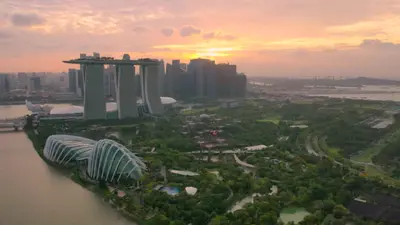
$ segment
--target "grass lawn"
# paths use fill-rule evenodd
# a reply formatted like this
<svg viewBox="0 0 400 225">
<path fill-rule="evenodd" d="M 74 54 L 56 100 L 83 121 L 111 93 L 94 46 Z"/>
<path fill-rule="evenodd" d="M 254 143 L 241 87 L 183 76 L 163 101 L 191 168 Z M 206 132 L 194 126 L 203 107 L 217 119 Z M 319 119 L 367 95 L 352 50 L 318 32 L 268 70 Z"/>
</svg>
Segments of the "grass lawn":
<svg viewBox="0 0 400 225">
<path fill-rule="evenodd" d="M 321 149 L 329 155 L 335 158 L 336 157 L 340 156 L 340 148 L 331 147 L 327 145 L 326 140 L 327 137 L 323 137 L 318 139 L 318 143 Z"/>
<path fill-rule="evenodd" d="M 269 123 L 279 124 L 279 123 L 281 120 L 280 116 L 272 115 L 271 116 L 267 116 L 263 119 L 257 120 L 256 122 L 264 123 L 271 122 Z"/>
<path fill-rule="evenodd" d="M 385 184 L 390 185 L 396 185 L 396 186 L 400 185 L 400 180 L 395 179 L 389 176 L 386 172 L 381 169 L 379 169 L 373 166 L 366 166 L 365 169 L 365 171 L 368 177 L 377 177 L 382 179 Z"/>
<path fill-rule="evenodd" d="M 306 120 L 299 120 L 295 121 L 291 121 L 293 122 L 293 125 L 307 125 L 308 123 L 308 121 Z"/>
<path fill-rule="evenodd" d="M 370 148 L 362 152 L 358 155 L 351 158 L 351 160 L 357 161 L 360 162 L 370 163 L 372 162 L 372 158 L 376 155 L 386 146 L 388 142 L 394 141 L 396 139 L 400 137 L 400 130 L 396 130 L 396 131 L 388 134 Z M 385 184 L 390 185 L 396 185 L 396 186 L 400 185 L 400 180 L 392 178 L 388 172 L 378 167 L 378 168 L 374 166 L 370 165 L 366 165 L 365 167 L 365 171 L 368 177 L 377 177 L 381 178 L 384 182 Z"/>
<path fill-rule="evenodd" d="M 371 162 L 374 155 L 378 154 L 381 148 L 380 146 L 374 146 L 370 148 L 364 151 L 363 151 L 359 154 L 352 157 L 351 156 L 351 160 L 368 163 Z"/>
<path fill-rule="evenodd" d="M 219 110 L 221 108 L 218 106 L 214 106 L 214 107 L 198 108 L 183 111 L 182 114 L 187 115 L 195 114 L 204 112 L 205 114 L 205 111 L 210 112 Z"/>
<path fill-rule="evenodd" d="M 379 104 L 364 104 L 360 105 L 354 105 L 354 108 L 358 108 L 369 109 L 382 109 L 382 106 Z"/>
<path fill-rule="evenodd" d="M 305 99 L 301 100 L 294 100 L 293 103 L 296 104 L 313 104 L 314 102 L 314 100 L 310 100 Z"/>
<path fill-rule="evenodd" d="M 369 148 L 363 151 L 359 154 L 355 156 L 352 157 L 351 160 L 362 162 L 371 162 L 373 157 L 379 153 L 387 144 L 387 143 L 395 140 L 400 137 L 400 130 L 395 131 L 395 132 L 387 134 L 387 135 L 372 146 Z"/>
</svg>

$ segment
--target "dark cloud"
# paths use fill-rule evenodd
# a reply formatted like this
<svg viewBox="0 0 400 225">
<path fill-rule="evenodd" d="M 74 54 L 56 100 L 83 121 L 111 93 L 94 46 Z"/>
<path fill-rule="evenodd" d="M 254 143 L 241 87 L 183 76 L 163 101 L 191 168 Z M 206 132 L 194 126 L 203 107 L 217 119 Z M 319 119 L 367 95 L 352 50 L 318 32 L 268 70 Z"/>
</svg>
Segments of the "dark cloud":
<svg viewBox="0 0 400 225">
<path fill-rule="evenodd" d="M 1 30 L 0 28 L 0 41 L 2 38 L 2 40 L 11 38 L 13 35 L 14 34 L 10 31 L 6 30 Z"/>
<path fill-rule="evenodd" d="M 199 34 L 201 33 L 201 29 L 195 27 L 191 25 L 187 26 L 185 26 L 180 29 L 180 34 L 182 37 L 186 37 Z"/>
<path fill-rule="evenodd" d="M 165 36 L 169 37 L 173 35 L 174 31 L 174 29 L 172 28 L 163 28 L 161 31 L 161 33 Z"/>
<path fill-rule="evenodd" d="M 39 15 L 31 13 L 27 14 L 17 13 L 11 16 L 11 22 L 14 26 L 23 27 L 31 27 L 31 26 L 43 24 L 45 21 L 45 19 L 41 18 Z"/>
<path fill-rule="evenodd" d="M 211 39 L 228 40 L 232 40 L 236 39 L 236 37 L 232 35 L 224 34 L 217 32 L 210 32 L 205 34 L 204 33 L 203 38 L 207 40 Z"/>
<path fill-rule="evenodd" d="M 149 28 L 142 26 L 136 26 L 138 27 L 134 27 L 133 30 L 135 33 L 144 33 L 150 30 L 149 29 Z"/>
<path fill-rule="evenodd" d="M 372 49 L 378 49 L 395 50 L 400 50 L 400 46 L 399 44 L 395 44 L 391 42 L 384 42 L 380 40 L 376 39 L 365 39 L 360 45 L 361 48 Z"/>
</svg>

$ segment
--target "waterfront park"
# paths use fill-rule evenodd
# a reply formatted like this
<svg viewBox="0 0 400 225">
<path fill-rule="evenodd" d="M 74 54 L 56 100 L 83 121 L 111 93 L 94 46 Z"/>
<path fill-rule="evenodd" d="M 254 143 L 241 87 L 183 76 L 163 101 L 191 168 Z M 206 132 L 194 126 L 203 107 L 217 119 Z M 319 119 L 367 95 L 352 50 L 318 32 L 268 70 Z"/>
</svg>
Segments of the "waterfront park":
<svg viewBox="0 0 400 225">
<path fill-rule="evenodd" d="M 313 98 L 300 103 L 288 101 L 270 101 L 263 99 L 242 99 L 235 108 L 223 108 L 218 102 L 206 101 L 200 106 L 187 110 L 179 108 L 169 109 L 163 117 L 152 117 L 118 120 L 114 119 L 93 121 L 60 119 L 42 120 L 37 124 L 32 123 L 32 117 L 28 117 L 25 130 L 41 158 L 84 187 L 92 191 L 136 224 L 155 225 L 209 225 L 298 224 L 310 225 L 319 224 L 390 224 L 398 218 L 398 206 L 400 166 L 397 160 L 400 154 L 394 150 L 400 141 L 400 122 L 397 117 L 397 104 L 390 102 Z M 378 214 L 371 205 L 375 205 L 383 211 Z M 383 196 L 391 201 L 381 201 Z"/>
</svg>

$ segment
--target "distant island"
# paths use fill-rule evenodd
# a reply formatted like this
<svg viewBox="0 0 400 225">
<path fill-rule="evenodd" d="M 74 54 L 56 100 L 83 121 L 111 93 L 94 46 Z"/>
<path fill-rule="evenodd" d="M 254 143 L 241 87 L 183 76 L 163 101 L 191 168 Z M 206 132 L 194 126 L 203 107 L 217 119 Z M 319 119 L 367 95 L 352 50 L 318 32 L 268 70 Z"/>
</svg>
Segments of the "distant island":
<svg viewBox="0 0 400 225">
<path fill-rule="evenodd" d="M 386 85 L 395 86 L 400 85 L 400 81 L 385 79 L 376 78 L 362 77 L 342 79 L 335 79 L 334 77 L 330 77 L 307 79 L 296 79 L 282 78 L 260 77 L 250 78 L 250 81 L 259 82 L 270 84 L 274 86 L 296 87 L 313 86 L 328 86 L 357 87 L 361 87 L 365 85 L 383 85 L 388 86 Z"/>
</svg>

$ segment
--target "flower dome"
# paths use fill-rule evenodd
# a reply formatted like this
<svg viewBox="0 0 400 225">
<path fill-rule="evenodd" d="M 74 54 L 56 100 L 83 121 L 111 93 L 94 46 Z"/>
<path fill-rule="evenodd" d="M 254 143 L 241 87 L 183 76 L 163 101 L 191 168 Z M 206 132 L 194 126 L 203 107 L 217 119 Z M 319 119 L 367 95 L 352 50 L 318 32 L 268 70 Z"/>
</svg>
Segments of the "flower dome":
<svg viewBox="0 0 400 225">
<path fill-rule="evenodd" d="M 87 166 L 86 170 L 89 177 L 95 180 L 103 180 L 108 182 L 115 181 L 119 181 L 122 177 L 125 178 L 140 179 L 146 167 L 142 160 L 124 146 L 112 140 L 104 139 L 97 142 L 93 140 L 77 136 L 67 135 L 52 135 L 47 138 L 43 152 L 45 158 L 55 164 L 66 165 L 70 163 L 86 160 Z"/>
<path fill-rule="evenodd" d="M 139 179 L 146 167 L 139 157 L 132 153 L 124 146 L 112 140 L 105 139 L 97 142 L 91 155 L 88 161 L 88 165 L 87 172 L 89 176 L 93 179 L 97 180 L 112 181 L 119 181 L 121 177 Z"/>
<path fill-rule="evenodd" d="M 71 162 L 76 161 L 88 157 L 96 143 L 96 141 L 81 137 L 69 135 L 52 135 L 47 138 L 43 152 L 45 158 L 54 163 L 59 164 L 67 164 Z"/>
</svg>

